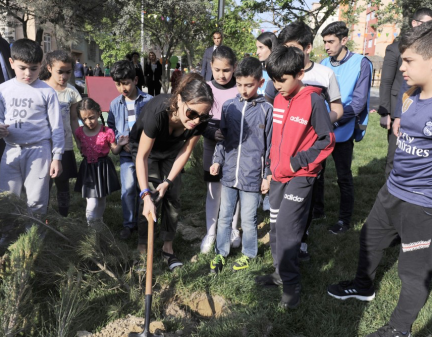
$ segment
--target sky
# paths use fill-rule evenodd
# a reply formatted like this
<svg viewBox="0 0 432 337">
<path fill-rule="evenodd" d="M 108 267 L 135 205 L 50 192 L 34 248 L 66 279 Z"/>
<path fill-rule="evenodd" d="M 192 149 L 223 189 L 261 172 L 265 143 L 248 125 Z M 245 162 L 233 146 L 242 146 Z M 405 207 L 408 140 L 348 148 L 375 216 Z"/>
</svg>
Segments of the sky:
<svg viewBox="0 0 432 337">
<path fill-rule="evenodd" d="M 260 29 L 264 29 L 264 31 L 269 31 L 273 32 L 273 31 L 278 29 L 278 27 L 266 22 L 262 22 L 260 28 Z M 271 21 L 272 17 L 271 13 L 270 12 L 266 12 L 268 13 L 256 14 L 257 21 L 258 20 L 265 21 L 263 20 Z M 306 0 L 307 5 L 310 7 L 311 7 L 312 2 L 319 2 L 319 0 Z M 235 0 L 237 4 L 241 4 L 241 0 Z"/>
</svg>

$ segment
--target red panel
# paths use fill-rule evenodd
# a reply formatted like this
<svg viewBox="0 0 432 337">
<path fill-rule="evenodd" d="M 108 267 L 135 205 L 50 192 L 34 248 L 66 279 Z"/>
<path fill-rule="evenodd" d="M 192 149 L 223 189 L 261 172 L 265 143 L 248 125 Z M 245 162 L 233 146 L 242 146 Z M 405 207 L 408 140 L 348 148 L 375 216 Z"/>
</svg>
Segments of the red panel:
<svg viewBox="0 0 432 337">
<path fill-rule="evenodd" d="M 103 77 L 87 76 L 86 79 L 87 90 L 88 96 L 94 100 L 100 105 L 103 112 L 108 112 L 111 101 L 119 95 L 119 93 L 116 88 L 115 83 L 111 77 Z"/>
</svg>

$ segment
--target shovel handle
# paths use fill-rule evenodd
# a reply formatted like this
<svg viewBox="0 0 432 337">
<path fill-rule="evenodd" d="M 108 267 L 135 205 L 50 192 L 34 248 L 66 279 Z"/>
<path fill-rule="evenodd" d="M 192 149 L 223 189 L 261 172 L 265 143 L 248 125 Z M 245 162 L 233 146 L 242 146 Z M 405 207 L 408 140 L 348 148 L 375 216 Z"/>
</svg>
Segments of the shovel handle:
<svg viewBox="0 0 432 337">
<path fill-rule="evenodd" d="M 147 216 L 148 226 L 148 232 L 147 255 L 146 278 L 146 282 L 145 295 L 152 295 L 152 282 L 153 264 L 154 242 L 154 220 L 150 212 Z"/>
</svg>

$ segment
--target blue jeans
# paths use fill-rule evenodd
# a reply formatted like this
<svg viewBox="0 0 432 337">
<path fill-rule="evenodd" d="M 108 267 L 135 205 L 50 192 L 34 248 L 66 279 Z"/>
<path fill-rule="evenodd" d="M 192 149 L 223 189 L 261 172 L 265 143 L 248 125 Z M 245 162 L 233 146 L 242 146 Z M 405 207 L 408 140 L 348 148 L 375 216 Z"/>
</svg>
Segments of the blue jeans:
<svg viewBox="0 0 432 337">
<path fill-rule="evenodd" d="M 257 237 L 257 210 L 260 200 L 260 192 L 248 192 L 239 190 L 235 188 L 227 187 L 222 185 L 221 200 L 217 229 L 216 248 L 217 255 L 218 253 L 225 257 L 229 255 L 230 249 L 230 239 L 232 228 L 232 222 L 238 200 L 240 197 L 241 211 L 241 226 L 243 231 L 242 242 L 242 253 L 250 258 L 256 257 L 258 248 Z"/>
<path fill-rule="evenodd" d="M 136 170 L 135 165 L 131 157 L 120 156 L 120 166 L 121 188 L 121 195 L 123 218 L 123 226 L 131 229 L 136 227 L 137 223 L 139 208 L 139 203 L 140 201 L 136 174 Z"/>
</svg>

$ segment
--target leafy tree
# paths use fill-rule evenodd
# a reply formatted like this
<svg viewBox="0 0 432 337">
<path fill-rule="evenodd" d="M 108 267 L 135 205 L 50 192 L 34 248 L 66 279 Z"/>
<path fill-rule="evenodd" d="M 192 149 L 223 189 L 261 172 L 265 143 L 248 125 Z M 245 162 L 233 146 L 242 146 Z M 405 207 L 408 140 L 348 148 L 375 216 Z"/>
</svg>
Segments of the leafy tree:
<svg viewBox="0 0 432 337">
<path fill-rule="evenodd" d="M 432 0 L 396 0 L 385 5 L 381 1 L 377 0 L 369 0 L 370 5 L 377 8 L 376 15 L 378 19 L 378 26 L 388 23 L 397 23 L 401 25 L 401 30 L 403 31 L 409 28 L 412 16 L 417 9 L 423 7 L 432 8 Z"/>
<path fill-rule="evenodd" d="M 242 0 L 242 4 L 243 8 L 250 9 L 257 13 L 270 12 L 271 14 L 271 20 L 263 20 L 263 21 L 281 28 L 290 23 L 291 22 L 299 20 L 309 22 L 314 35 L 315 35 L 324 22 L 334 13 L 338 6 L 352 3 L 356 0 L 341 0 L 337 1 L 331 0 L 319 0 L 320 7 L 312 11 L 307 0 Z"/>
<path fill-rule="evenodd" d="M 133 51 L 141 49 L 140 33 L 141 32 L 137 29 L 126 30 L 117 28 L 121 27 L 115 17 L 113 18 L 104 18 L 99 24 L 86 24 L 84 31 L 88 37 L 96 42 L 96 43 L 102 51 L 101 58 L 104 64 L 112 65 L 115 62 L 125 58 L 125 55 Z"/>
<path fill-rule="evenodd" d="M 19 0 L 0 0 L 0 13 L 16 21 L 18 25 L 22 25 L 24 37 L 27 37 L 27 25 L 28 21 L 34 19 L 38 25 L 38 29 L 36 33 L 36 41 L 41 43 L 43 37 L 44 25 L 50 23 L 54 25 L 57 37 L 60 41 L 60 45 L 64 48 L 70 45 L 71 38 L 76 37 L 79 30 L 88 22 L 96 22 L 101 20 L 105 17 L 110 17 L 110 13 L 114 13 L 120 11 L 122 3 L 118 0 L 94 0 L 90 1 L 86 0 L 29 0 L 25 1 Z"/>
<path fill-rule="evenodd" d="M 259 24 L 254 18 L 255 13 L 251 10 L 238 5 L 232 0 L 225 1 L 225 14 L 222 20 L 218 21 L 217 17 L 218 5 L 218 1 L 211 2 L 211 12 L 202 13 L 198 23 L 201 23 L 199 36 L 197 33 L 196 37 L 186 34 L 182 35 L 181 41 L 186 54 L 188 54 L 187 46 L 196 58 L 192 57 L 190 62 L 196 63 L 200 62 L 205 49 L 209 46 L 213 45 L 212 36 L 212 32 L 217 31 L 221 31 L 224 37 L 223 44 L 231 47 L 240 59 L 246 53 L 251 53 L 256 50 L 255 43 L 255 38 L 252 34 L 253 30 L 258 28 Z"/>
</svg>

